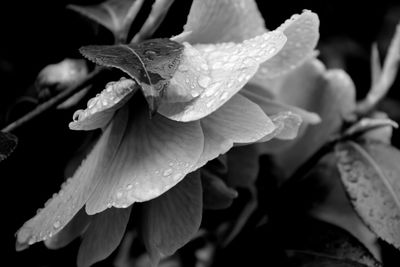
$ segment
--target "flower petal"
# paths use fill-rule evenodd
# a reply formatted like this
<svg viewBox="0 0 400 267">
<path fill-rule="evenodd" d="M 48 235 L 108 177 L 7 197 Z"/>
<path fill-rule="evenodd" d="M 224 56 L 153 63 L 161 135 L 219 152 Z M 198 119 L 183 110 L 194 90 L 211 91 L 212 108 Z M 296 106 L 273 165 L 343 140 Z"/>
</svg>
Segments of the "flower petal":
<svg viewBox="0 0 400 267">
<path fill-rule="evenodd" d="M 184 32 L 190 32 L 192 33 L 182 40 L 195 44 L 198 43 L 236 42 L 241 42 L 246 39 L 252 38 L 258 35 L 265 33 L 264 21 L 254 0 L 194 0 L 191 7 L 187 22 L 184 27 Z"/>
<path fill-rule="evenodd" d="M 101 176 L 108 167 L 107 163 L 113 158 L 122 138 L 126 124 L 126 118 L 122 112 L 105 131 L 87 158 L 78 169 L 72 178 L 68 179 L 62 187 L 60 192 L 46 203 L 44 208 L 34 217 L 25 223 L 17 233 L 17 249 L 23 249 L 32 244 L 46 239 L 60 231 L 84 205 L 92 193 L 95 189 L 98 182 L 98 177 Z"/>
<path fill-rule="evenodd" d="M 69 124 L 70 129 L 75 130 L 92 130 L 105 127 L 111 120 L 116 110 L 125 104 L 131 97 L 138 87 L 134 80 L 122 78 L 120 81 L 108 83 L 103 91 L 95 97 L 89 100 L 85 110 L 78 110 L 73 114 L 74 121 Z"/>
<path fill-rule="evenodd" d="M 45 240 L 45 244 L 47 248 L 54 249 L 58 249 L 64 247 L 78 237 L 82 235 L 89 225 L 91 221 L 92 217 L 86 214 L 85 210 L 82 208 L 63 229 L 56 234 L 50 238 Z"/>
<path fill-rule="evenodd" d="M 144 243 L 153 263 L 157 263 L 161 257 L 172 255 L 177 250 L 186 244 L 197 232 L 201 223 L 203 206 L 202 193 L 202 187 L 199 172 L 195 172 L 190 174 L 183 180 L 170 190 L 159 197 L 151 201 L 143 203 L 143 214 L 142 231 Z"/>
<path fill-rule="evenodd" d="M 229 43 L 223 43 L 215 45 L 199 45 L 195 47 L 207 62 L 208 76 L 202 74 L 197 77 L 197 82 L 205 89 L 198 97 L 187 103 L 162 103 L 159 109 L 161 114 L 171 119 L 179 121 L 188 121 L 197 120 L 210 114 L 221 106 L 240 90 L 255 73 L 261 63 L 271 58 L 281 49 L 285 42 L 286 38 L 280 31 L 273 31 L 245 41 L 239 44 Z M 189 43 L 184 43 L 185 47 L 190 47 Z"/>
<path fill-rule="evenodd" d="M 263 86 L 266 84 L 269 78 L 284 74 L 300 65 L 314 55 L 314 50 L 319 38 L 319 20 L 317 15 L 311 11 L 305 10 L 302 14 L 293 16 L 277 29 L 283 32 L 287 38 L 287 42 L 283 48 L 275 57 L 261 65 L 257 73 L 251 81 Z"/>
<path fill-rule="evenodd" d="M 90 214 L 100 212 L 109 207 L 126 207 L 135 202 L 140 202 L 149 200 L 159 196 L 182 180 L 186 174 L 190 172 L 202 153 L 204 140 L 199 121 L 187 123 L 183 123 L 170 120 L 158 114 L 150 120 L 147 109 L 140 109 L 130 113 L 128 125 L 123 142 L 120 146 L 115 159 L 111 162 L 107 172 L 102 176 L 95 192 L 91 197 L 86 206 L 86 211 Z"/>
<path fill-rule="evenodd" d="M 290 111 L 294 113 L 299 115 L 305 123 L 316 124 L 322 121 L 317 113 L 310 112 L 301 108 L 291 105 L 286 104 L 278 100 L 273 100 L 269 91 L 264 89 L 259 86 L 252 84 L 248 84 L 239 92 L 253 102 L 259 105 L 262 109 L 267 115 L 273 115 L 281 112 L 285 112 Z"/>
<path fill-rule="evenodd" d="M 211 115 L 201 120 L 201 123 L 204 135 L 204 148 L 201 156 L 194 169 L 199 168 L 211 160 L 228 151 L 235 144 L 255 142 L 265 136 L 274 131 L 275 126 L 270 119 L 258 106 L 247 99 L 239 95 L 236 95 L 219 109 Z"/>
<path fill-rule="evenodd" d="M 104 259 L 110 255 L 115 250 L 122 240 L 126 227 L 128 223 L 131 211 L 131 207 L 124 209 L 116 209 L 114 208 L 108 209 L 101 213 L 94 215 L 91 223 L 88 229 L 83 236 L 83 240 L 78 253 L 77 263 L 78 267 L 88 267 L 95 263 Z"/>
</svg>

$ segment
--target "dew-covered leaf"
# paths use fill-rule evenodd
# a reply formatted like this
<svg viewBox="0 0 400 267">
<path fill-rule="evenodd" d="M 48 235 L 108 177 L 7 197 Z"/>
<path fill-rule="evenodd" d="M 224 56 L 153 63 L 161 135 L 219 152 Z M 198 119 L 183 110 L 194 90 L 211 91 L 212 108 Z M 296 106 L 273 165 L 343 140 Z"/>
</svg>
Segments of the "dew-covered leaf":
<svg viewBox="0 0 400 267">
<path fill-rule="evenodd" d="M 379 267 L 381 265 L 363 245 L 358 240 L 345 230 L 333 225 L 313 219 L 310 219 L 298 222 L 301 227 L 295 227 L 286 233 L 285 242 L 286 250 L 290 263 L 299 263 L 292 266 L 342 266 Z"/>
<path fill-rule="evenodd" d="M 212 113 L 225 103 L 245 85 L 256 72 L 259 65 L 274 56 L 282 47 L 286 40 L 285 36 L 279 31 L 273 31 L 247 40 L 242 43 L 237 44 L 233 43 L 226 43 L 203 45 L 198 45 L 191 47 L 189 43 L 184 43 L 185 49 L 194 49 L 199 51 L 192 56 L 202 58 L 206 64 L 198 66 L 207 74 L 199 73 L 194 82 L 204 89 L 200 93 L 196 92 L 197 97 L 190 102 L 178 103 L 162 103 L 159 110 L 161 114 L 171 119 L 179 121 L 190 121 L 200 119 Z"/>
<path fill-rule="evenodd" d="M 209 161 L 228 151 L 235 144 L 251 143 L 255 142 L 274 131 L 275 126 L 267 115 L 255 104 L 244 97 L 239 95 L 235 95 L 224 105 L 212 114 L 206 117 L 201 120 L 202 129 L 204 134 L 204 148 L 201 156 L 194 169 L 196 169 L 202 166 Z"/>
<path fill-rule="evenodd" d="M 102 25 L 113 33 L 117 41 L 125 41 L 129 32 L 130 27 L 134 19 L 141 8 L 144 0 L 108 0 L 96 5 L 87 6 L 69 5 L 68 8 L 77 12 L 84 16 L 89 18 L 98 23 Z"/>
<path fill-rule="evenodd" d="M 287 42 L 278 54 L 270 60 L 262 64 L 254 77 L 251 81 L 262 86 L 269 83 L 269 79 L 285 74 L 299 66 L 307 60 L 314 56 L 314 50 L 319 38 L 319 20 L 318 15 L 306 9 L 302 14 L 298 15 L 299 14 L 294 15 L 279 27 L 278 30 L 282 31 L 287 38 Z"/>
<path fill-rule="evenodd" d="M 121 80 L 114 82 L 109 82 L 104 90 L 93 98 L 88 101 L 86 110 L 77 110 L 73 116 L 73 122 L 69 123 L 69 128 L 73 130 L 93 130 L 99 128 L 104 128 L 112 119 L 116 111 L 120 108 L 130 99 L 137 89 L 137 84 L 133 80 L 121 78 Z"/>
<path fill-rule="evenodd" d="M 185 123 L 173 121 L 157 114 L 153 118 L 149 118 L 147 109 L 132 101 L 128 122 L 128 127 L 124 134 L 124 138 L 114 158 L 109 162 L 109 166 L 103 176 L 98 178 L 99 182 L 95 191 L 87 203 L 86 210 L 89 214 L 98 213 L 111 206 L 118 207 L 126 207 L 135 202 L 141 202 L 150 200 L 159 196 L 174 186 L 185 177 L 187 173 L 192 171 L 203 150 L 204 138 L 199 121 Z"/>
<path fill-rule="evenodd" d="M 82 209 L 69 221 L 67 225 L 56 234 L 49 238 L 44 241 L 47 248 L 54 249 L 58 249 L 64 247 L 74 240 L 82 235 L 87 228 L 91 221 L 92 217 L 86 214 L 84 208 L 80 208 Z"/>
<path fill-rule="evenodd" d="M 16 148 L 18 141 L 17 137 L 12 134 L 5 132 L 0 132 L 0 162 L 7 158 L 14 150 Z"/>
<path fill-rule="evenodd" d="M 88 267 L 95 263 L 108 257 L 119 245 L 124 235 L 127 224 L 128 223 L 131 211 L 131 207 L 123 209 L 110 208 L 101 213 L 94 215 L 90 224 L 84 235 L 78 254 L 77 263 L 78 267 Z"/>
<path fill-rule="evenodd" d="M 187 21 L 184 27 L 184 32 L 192 32 L 186 38 L 182 38 L 181 41 L 186 41 L 194 44 L 199 43 L 236 42 L 241 42 L 245 40 L 262 34 L 266 32 L 263 19 L 254 0 L 225 0 L 221 1 L 209 0 L 194 0 L 191 7 Z"/>
<path fill-rule="evenodd" d="M 195 172 L 190 174 L 177 185 L 159 197 L 151 201 L 143 203 L 143 219 L 142 224 L 143 230 L 142 232 L 144 243 L 153 263 L 157 262 L 163 257 L 171 255 L 191 240 L 198 230 L 201 222 L 202 214 L 202 186 L 199 172 Z"/>
<path fill-rule="evenodd" d="M 338 165 L 343 183 L 356 211 L 367 225 L 382 239 L 400 249 L 400 167 L 399 163 L 400 159 L 400 152 L 390 145 L 376 142 L 366 142 L 363 146 L 352 141 L 348 141 L 336 145 L 336 154 L 338 158 Z"/>
<path fill-rule="evenodd" d="M 46 239 L 52 236 L 61 230 L 78 212 L 85 204 L 95 189 L 101 177 L 108 168 L 110 160 L 114 158 L 115 154 L 123 136 L 127 122 L 126 113 L 120 111 L 120 116 L 115 119 L 106 129 L 103 134 L 86 159 L 71 178 L 66 181 L 62 186 L 61 191 L 48 201 L 42 209 L 32 218 L 23 225 L 17 232 L 17 242 L 16 246 L 18 250 L 24 249 L 29 245 Z"/>
<path fill-rule="evenodd" d="M 204 209 L 221 209 L 228 208 L 232 203 L 234 199 L 238 196 L 238 192 L 232 188 L 226 185 L 226 183 L 219 177 L 215 174 L 209 171 L 210 170 L 205 170 L 201 169 L 201 177 L 203 189 L 203 203 Z"/>
<path fill-rule="evenodd" d="M 156 111 L 162 96 L 169 85 L 169 81 L 174 74 L 180 63 L 184 46 L 168 39 L 153 39 L 136 44 L 120 45 L 91 46 L 81 47 L 80 52 L 90 60 L 100 65 L 117 68 L 125 72 L 139 84 L 152 112 Z"/>
</svg>

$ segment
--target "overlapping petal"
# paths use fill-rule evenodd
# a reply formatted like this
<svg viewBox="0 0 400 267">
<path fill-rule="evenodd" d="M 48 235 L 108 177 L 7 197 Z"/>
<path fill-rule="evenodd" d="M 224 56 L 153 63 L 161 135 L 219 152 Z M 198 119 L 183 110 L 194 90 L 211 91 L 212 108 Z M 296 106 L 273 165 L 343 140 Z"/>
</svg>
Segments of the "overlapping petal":
<svg viewBox="0 0 400 267">
<path fill-rule="evenodd" d="M 124 209 L 118 209 L 112 208 L 93 216 L 91 224 L 83 236 L 83 240 L 79 249 L 77 263 L 78 267 L 88 267 L 97 262 L 106 258 L 115 250 L 122 240 L 131 212 L 131 207 Z"/>
<path fill-rule="evenodd" d="M 69 124 L 70 129 L 75 130 L 93 130 L 99 128 L 104 128 L 110 121 L 114 115 L 115 111 L 124 105 L 132 96 L 138 87 L 138 86 L 134 80 L 122 78 L 120 81 L 108 83 L 103 91 L 95 97 L 89 100 L 85 110 L 77 110 L 74 114 L 73 119 L 74 121 Z"/>
<path fill-rule="evenodd" d="M 175 185 L 189 173 L 198 160 L 203 150 L 204 138 L 199 121 L 185 123 L 173 121 L 159 115 L 149 118 L 147 109 L 143 106 L 134 110 L 130 110 L 128 124 L 123 141 L 119 147 L 116 157 L 109 163 L 109 167 L 105 170 L 95 191 L 86 205 L 86 210 L 90 215 L 102 211 L 109 207 L 127 207 L 133 203 L 146 201 L 157 197 Z M 130 106 L 137 106 L 133 102 Z"/>
<path fill-rule="evenodd" d="M 205 89 L 198 97 L 189 102 L 183 103 L 162 103 L 159 109 L 161 114 L 171 119 L 179 121 L 191 121 L 200 119 L 210 114 L 219 108 L 243 87 L 257 71 L 259 65 L 274 56 L 284 45 L 286 38 L 280 31 L 273 31 L 245 41 L 239 44 L 229 43 L 225 43 L 209 45 L 199 45 L 195 46 L 207 63 L 204 69 L 208 70 L 208 75 L 201 74 L 197 79 L 197 83 Z M 184 43 L 185 47 L 190 47 L 190 44 Z"/>
<path fill-rule="evenodd" d="M 254 0 L 194 0 L 191 7 L 187 22 L 184 27 L 184 32 L 190 32 L 190 34 L 180 40 L 192 43 L 204 43 L 233 42 L 239 42 L 262 34 L 266 32 L 263 19 Z"/>
<path fill-rule="evenodd" d="M 103 175 L 108 168 L 109 161 L 114 158 L 124 133 L 127 122 L 126 112 L 119 112 L 120 114 L 107 128 L 86 159 L 78 169 L 72 178 L 69 179 L 62 187 L 61 191 L 46 203 L 44 208 L 35 216 L 25 223 L 17 233 L 17 249 L 23 249 L 28 245 L 44 240 L 52 236 L 61 230 L 78 212 L 85 204 L 91 195 L 95 191 L 99 176 Z"/>
<path fill-rule="evenodd" d="M 235 95 L 224 105 L 210 116 L 206 117 L 201 120 L 201 123 L 204 135 L 204 147 L 203 152 L 195 167 L 195 169 L 199 168 L 210 160 L 215 158 L 221 154 L 226 153 L 234 144 L 247 143 L 251 143 L 260 139 L 274 131 L 276 127 L 269 117 L 255 104 L 240 95 Z"/>
</svg>

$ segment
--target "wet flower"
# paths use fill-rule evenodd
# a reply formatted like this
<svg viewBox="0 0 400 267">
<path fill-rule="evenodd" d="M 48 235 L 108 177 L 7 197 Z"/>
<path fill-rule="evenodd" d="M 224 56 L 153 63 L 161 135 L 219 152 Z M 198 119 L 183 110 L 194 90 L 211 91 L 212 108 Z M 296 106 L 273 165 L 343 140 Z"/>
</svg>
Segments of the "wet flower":
<svg viewBox="0 0 400 267">
<path fill-rule="evenodd" d="M 311 115 L 299 109 L 287 112 L 287 106 L 275 104 L 277 116 L 272 119 L 265 113 L 269 105 L 259 106 L 242 95 L 239 91 L 260 70 L 266 75 L 285 71 L 307 58 L 313 50 L 318 38 L 318 17 L 310 11 L 292 17 L 276 30 L 270 32 L 265 29 L 264 22 L 253 0 L 232 1 L 194 0 L 183 34 L 171 38 L 183 45 L 183 51 L 178 65 L 161 100 L 157 114 L 150 118 L 148 108 L 137 93 L 139 86 L 135 80 L 127 79 L 109 83 L 99 95 L 89 101 L 86 109 L 77 111 L 69 128 L 76 130 L 104 129 L 102 135 L 86 159 L 71 178 L 63 185 L 61 191 L 49 201 L 42 210 L 18 231 L 17 244 L 20 248 L 45 239 L 50 247 L 58 247 L 83 233 L 83 241 L 78 258 L 79 265 L 86 266 L 106 257 L 119 245 L 125 230 L 133 203 L 144 202 L 144 242 L 151 257 L 156 259 L 173 253 L 193 236 L 200 225 L 202 208 L 202 189 L 199 175 L 196 171 L 209 161 L 226 152 L 236 144 L 245 144 L 269 140 L 275 137 L 294 138 L 302 119 L 294 112 Z M 302 39 L 305 31 L 312 41 Z M 158 219 L 163 215 L 170 219 Z M 286 42 L 286 32 L 290 33 Z"/>
</svg>

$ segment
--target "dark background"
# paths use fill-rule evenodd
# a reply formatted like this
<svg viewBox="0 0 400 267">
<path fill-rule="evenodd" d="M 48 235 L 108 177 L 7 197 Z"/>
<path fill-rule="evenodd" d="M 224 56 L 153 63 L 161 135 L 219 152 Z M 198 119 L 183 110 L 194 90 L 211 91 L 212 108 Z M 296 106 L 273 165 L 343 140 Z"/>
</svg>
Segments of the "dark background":
<svg viewBox="0 0 400 267">
<path fill-rule="evenodd" d="M 71 266 L 76 259 L 64 256 L 75 252 L 76 246 L 62 251 L 49 251 L 41 244 L 37 244 L 25 251 L 17 253 L 14 249 L 15 238 L 14 234 L 23 223 L 34 215 L 36 210 L 61 186 L 65 166 L 85 137 L 87 133 L 67 131 L 68 123 L 72 117 L 73 110 L 53 111 L 36 119 L 15 132 L 20 140 L 18 148 L 10 158 L 0 164 L 1 200 L 3 213 L 2 218 L 2 225 L 3 262 L 10 266 Z M 22 95 L 33 83 L 38 72 L 47 64 L 59 62 L 66 57 L 80 58 L 78 48 L 83 45 L 98 43 L 111 43 L 111 35 L 103 28 L 94 26 L 88 21 L 71 11 L 65 9 L 66 4 L 91 4 L 102 1 L 68 1 L 64 0 L 50 1 L 3 1 L 1 6 L 0 25 L 0 127 L 7 123 L 4 114 L 16 98 Z M 321 35 L 319 47 L 322 59 L 329 65 L 335 66 L 331 59 L 336 57 L 344 59 L 344 65 L 356 84 L 359 95 L 364 95 L 369 86 L 369 51 L 373 41 L 378 40 L 381 55 L 383 55 L 394 28 L 394 23 L 400 19 L 400 3 L 396 1 L 367 1 L 357 4 L 352 1 L 294 1 L 290 4 L 286 1 L 273 1 L 259 0 L 258 3 L 269 29 L 274 29 L 293 14 L 298 13 L 305 9 L 310 9 L 319 15 L 321 22 L 320 31 Z M 156 33 L 157 37 L 167 37 L 180 33 L 192 1 L 176 0 L 164 24 Z M 132 31 L 139 28 L 151 6 L 151 1 L 147 1 L 144 14 L 135 21 Z M 398 82 L 389 95 L 398 100 Z"/>
</svg>

